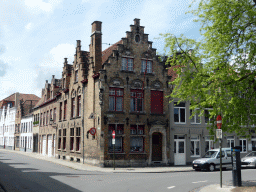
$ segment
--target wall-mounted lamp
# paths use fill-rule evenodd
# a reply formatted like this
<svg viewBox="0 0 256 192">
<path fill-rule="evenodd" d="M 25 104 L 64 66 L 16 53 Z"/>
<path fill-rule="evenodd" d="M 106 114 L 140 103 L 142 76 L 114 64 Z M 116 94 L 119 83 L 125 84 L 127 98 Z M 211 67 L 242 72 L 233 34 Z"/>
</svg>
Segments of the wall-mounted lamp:
<svg viewBox="0 0 256 192">
<path fill-rule="evenodd" d="M 106 125 L 108 121 L 108 117 L 106 116 L 104 116 L 104 124 Z"/>
<path fill-rule="evenodd" d="M 126 120 L 126 124 L 128 127 L 129 123 L 129 118 L 128 117 L 124 120 Z"/>
</svg>

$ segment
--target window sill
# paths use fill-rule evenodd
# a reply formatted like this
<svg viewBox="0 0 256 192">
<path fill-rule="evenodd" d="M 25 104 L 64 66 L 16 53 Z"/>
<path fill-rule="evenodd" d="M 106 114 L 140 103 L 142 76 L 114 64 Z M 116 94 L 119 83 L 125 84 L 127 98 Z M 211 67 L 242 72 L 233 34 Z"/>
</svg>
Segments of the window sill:
<svg viewBox="0 0 256 192">
<path fill-rule="evenodd" d="M 125 134 L 116 134 L 115 132 L 115 137 L 125 137 Z M 113 137 L 112 134 L 107 136 L 110 138 L 111 137 L 112 138 Z"/>
<path fill-rule="evenodd" d="M 131 112 L 128 114 L 139 115 L 146 115 L 146 112 Z"/>
<path fill-rule="evenodd" d="M 133 155 L 135 154 L 138 155 L 136 154 L 141 155 L 146 155 L 148 153 L 142 152 L 130 152 L 129 155 Z"/>
<path fill-rule="evenodd" d="M 81 116 L 77 116 L 76 119 L 82 118 L 81 117 Z"/>
<path fill-rule="evenodd" d="M 159 116 L 165 116 L 165 114 L 164 113 L 158 114 L 160 113 L 150 113 L 150 115 Z"/>
<path fill-rule="evenodd" d="M 75 151 L 76 153 L 81 154 L 81 152 L 79 151 Z"/>
<path fill-rule="evenodd" d="M 154 73 L 145 73 L 145 75 L 154 76 L 155 76 Z M 144 72 L 140 72 L 140 75 L 144 75 Z"/>
<path fill-rule="evenodd" d="M 182 123 L 174 122 L 174 124 L 180 124 L 185 125 L 187 123 Z"/>
<path fill-rule="evenodd" d="M 191 123 L 191 125 L 200 125 L 202 123 Z"/>
<path fill-rule="evenodd" d="M 133 71 L 123 70 L 119 70 L 122 72 L 127 73 L 131 73 L 135 74 L 135 72 Z"/>
<path fill-rule="evenodd" d="M 125 112 L 121 111 L 107 111 L 104 113 L 109 114 L 113 113 L 116 114 L 125 114 Z"/>
</svg>

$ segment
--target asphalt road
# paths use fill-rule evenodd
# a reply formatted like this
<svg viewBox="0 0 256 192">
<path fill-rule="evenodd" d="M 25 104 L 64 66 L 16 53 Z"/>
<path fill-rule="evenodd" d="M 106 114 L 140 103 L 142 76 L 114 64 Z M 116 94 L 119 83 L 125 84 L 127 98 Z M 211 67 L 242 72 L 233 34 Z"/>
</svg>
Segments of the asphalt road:
<svg viewBox="0 0 256 192">
<path fill-rule="evenodd" d="M 132 192 L 140 192 L 149 191 L 153 192 L 172 191 L 178 192 L 195 191 L 206 185 L 220 183 L 220 175 L 218 171 L 214 172 L 199 172 L 195 171 L 185 172 L 149 173 L 112 173 L 89 171 L 77 170 L 50 162 L 33 158 L 15 153 L 1 152 L 0 153 L 0 182 L 8 192 L 24 191 L 39 192 L 62 191 L 60 192 L 70 191 L 74 192 L 78 191 L 93 192 L 117 192 L 127 191 Z M 242 180 L 256 180 L 256 170 L 250 169 L 246 170 L 242 170 Z M 223 184 L 227 184 L 232 182 L 232 172 L 229 170 L 223 172 Z"/>
</svg>

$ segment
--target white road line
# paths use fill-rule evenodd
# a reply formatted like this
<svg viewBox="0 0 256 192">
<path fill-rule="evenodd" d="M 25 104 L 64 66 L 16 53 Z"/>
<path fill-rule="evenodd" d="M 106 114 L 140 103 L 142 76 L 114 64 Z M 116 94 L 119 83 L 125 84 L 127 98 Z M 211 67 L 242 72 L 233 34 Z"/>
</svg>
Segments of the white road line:
<svg viewBox="0 0 256 192">
<path fill-rule="evenodd" d="M 192 182 L 192 183 L 196 183 L 207 182 L 207 180 L 203 181 Z"/>
<path fill-rule="evenodd" d="M 176 186 L 171 186 L 166 188 L 171 189 L 175 187 Z"/>
</svg>

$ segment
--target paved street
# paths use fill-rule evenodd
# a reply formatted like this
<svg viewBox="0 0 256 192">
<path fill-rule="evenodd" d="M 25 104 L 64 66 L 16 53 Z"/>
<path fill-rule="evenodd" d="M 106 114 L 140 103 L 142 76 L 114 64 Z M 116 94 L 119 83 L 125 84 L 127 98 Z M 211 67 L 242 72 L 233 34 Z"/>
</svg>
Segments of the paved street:
<svg viewBox="0 0 256 192">
<path fill-rule="evenodd" d="M 57 163 L 59 160 L 52 162 L 23 155 L 18 153 L 0 150 L 0 168 L 1 172 L 0 177 L 0 182 L 8 192 L 11 191 L 80 191 L 93 192 L 105 191 L 103 192 L 128 191 L 134 192 L 153 191 L 157 192 L 160 191 L 199 191 L 204 186 L 219 183 L 219 172 L 196 172 L 187 167 L 181 167 L 175 171 L 170 171 L 171 168 L 153 168 L 148 170 L 155 170 L 151 172 L 121 172 L 121 170 L 133 170 L 132 168 L 128 169 L 123 169 L 117 168 L 115 172 L 111 169 L 97 169 L 102 171 L 96 171 L 92 169 L 92 165 L 87 167 L 89 171 L 86 170 L 86 166 L 83 165 L 83 170 L 76 168 L 82 165 L 79 164 L 67 162 L 66 166 Z M 242 170 L 242 180 L 254 180 L 256 170 Z M 223 171 L 223 184 L 231 184 L 231 171 Z M 75 169 L 67 166 L 70 164 L 76 164 Z M 143 170 L 142 168 L 135 170 Z"/>
</svg>

